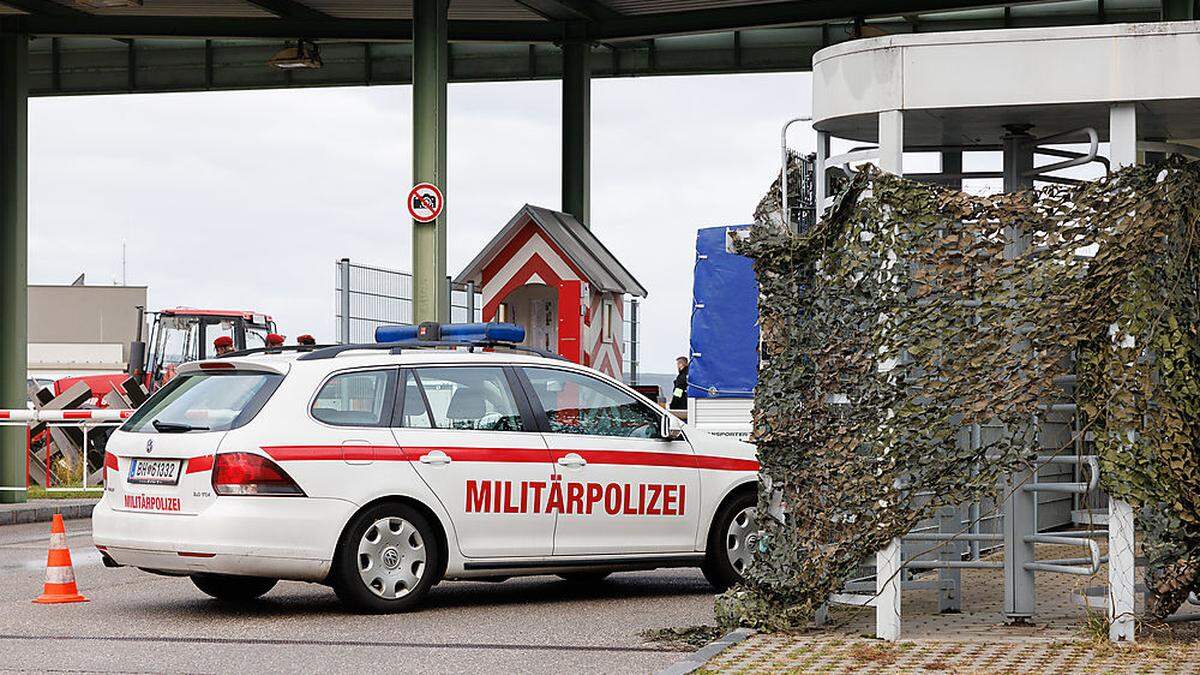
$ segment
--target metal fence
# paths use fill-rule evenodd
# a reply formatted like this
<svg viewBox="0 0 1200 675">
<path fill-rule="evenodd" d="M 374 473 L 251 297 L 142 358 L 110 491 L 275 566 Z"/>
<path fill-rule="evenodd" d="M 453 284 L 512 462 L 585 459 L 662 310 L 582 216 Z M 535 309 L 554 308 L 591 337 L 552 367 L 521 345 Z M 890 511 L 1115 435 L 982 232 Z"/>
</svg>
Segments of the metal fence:
<svg viewBox="0 0 1200 675">
<path fill-rule="evenodd" d="M 412 277 L 410 273 L 351 262 L 347 257 L 335 263 L 335 319 L 337 342 L 374 342 L 374 331 L 378 326 L 413 324 Z M 450 295 L 451 323 L 464 323 L 481 320 L 482 310 L 481 295 L 469 285 L 454 284 L 447 278 L 447 291 Z"/>
<path fill-rule="evenodd" d="M 373 342 L 375 328 L 384 325 L 409 325 L 413 324 L 412 275 L 406 272 L 355 263 L 344 257 L 335 263 L 335 314 L 336 338 L 339 343 Z M 623 315 L 624 379 L 631 383 L 637 383 L 640 354 L 640 300 L 636 298 L 625 298 Z M 456 284 L 447 279 L 452 323 L 482 322 L 482 295 L 470 284 Z"/>
<path fill-rule="evenodd" d="M 638 298 L 628 297 L 624 300 L 623 327 L 624 380 L 631 384 L 637 384 L 640 364 L 640 317 L 641 303 Z"/>
</svg>

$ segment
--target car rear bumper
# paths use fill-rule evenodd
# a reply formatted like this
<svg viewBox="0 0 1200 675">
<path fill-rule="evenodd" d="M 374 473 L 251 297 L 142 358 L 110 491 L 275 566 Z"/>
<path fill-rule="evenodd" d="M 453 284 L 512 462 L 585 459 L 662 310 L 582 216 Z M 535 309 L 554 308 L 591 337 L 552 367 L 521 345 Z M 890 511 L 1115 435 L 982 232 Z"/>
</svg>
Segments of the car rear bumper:
<svg viewBox="0 0 1200 675">
<path fill-rule="evenodd" d="M 198 515 L 163 514 L 112 510 L 107 497 L 94 507 L 92 523 L 93 541 L 117 564 L 182 574 L 204 572 L 258 576 L 321 582 L 328 573 L 337 541 L 345 524 L 357 508 L 352 502 L 336 499 L 255 496 L 251 497 L 221 497 Z"/>
</svg>

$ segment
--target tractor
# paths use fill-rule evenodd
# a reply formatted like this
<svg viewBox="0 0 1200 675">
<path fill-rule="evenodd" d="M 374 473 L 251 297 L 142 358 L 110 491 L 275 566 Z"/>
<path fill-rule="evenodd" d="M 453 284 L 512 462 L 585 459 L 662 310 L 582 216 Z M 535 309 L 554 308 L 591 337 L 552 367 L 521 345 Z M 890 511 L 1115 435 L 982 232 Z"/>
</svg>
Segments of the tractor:
<svg viewBox="0 0 1200 675">
<path fill-rule="evenodd" d="M 182 363 L 214 357 L 213 343 L 218 337 L 227 336 L 232 339 L 235 351 L 265 347 L 267 334 L 276 332 L 276 325 L 271 317 L 258 312 L 231 310 L 218 310 L 179 307 L 156 312 L 146 312 L 139 307 L 138 334 L 131 346 L 128 373 L 144 384 L 148 391 L 153 391 L 173 377 L 177 366 Z M 142 328 L 145 324 L 147 314 L 153 317 L 148 344 L 142 341 Z"/>
</svg>

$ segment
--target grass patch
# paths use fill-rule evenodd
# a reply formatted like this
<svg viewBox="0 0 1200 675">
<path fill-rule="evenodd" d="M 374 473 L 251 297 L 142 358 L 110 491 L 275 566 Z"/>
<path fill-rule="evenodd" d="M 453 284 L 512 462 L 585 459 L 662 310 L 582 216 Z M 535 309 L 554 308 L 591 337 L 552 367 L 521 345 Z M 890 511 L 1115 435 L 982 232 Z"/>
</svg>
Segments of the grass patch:
<svg viewBox="0 0 1200 675">
<path fill-rule="evenodd" d="M 90 491 L 76 490 L 64 492 L 48 492 L 45 488 L 38 486 L 30 486 L 27 491 L 27 498 L 31 500 L 36 499 L 71 499 L 90 498 L 98 500 L 102 496 L 102 491 Z"/>
<path fill-rule="evenodd" d="M 889 644 L 888 646 L 873 644 L 859 644 L 852 647 L 848 653 L 852 658 L 861 663 L 868 662 L 883 665 L 887 665 L 893 663 L 897 658 L 894 649 Z"/>
</svg>

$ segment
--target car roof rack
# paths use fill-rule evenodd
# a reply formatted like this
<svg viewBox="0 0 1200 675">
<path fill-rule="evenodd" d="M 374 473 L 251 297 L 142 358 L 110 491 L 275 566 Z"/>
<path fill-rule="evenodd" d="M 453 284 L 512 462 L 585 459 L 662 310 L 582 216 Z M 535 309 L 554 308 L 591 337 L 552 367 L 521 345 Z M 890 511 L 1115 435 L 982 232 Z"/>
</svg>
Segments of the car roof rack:
<svg viewBox="0 0 1200 675">
<path fill-rule="evenodd" d="M 344 344 L 320 347 L 299 357 L 300 361 L 332 359 L 345 352 L 363 350 L 387 350 L 393 355 L 402 353 L 405 349 L 439 348 L 451 347 L 460 348 L 467 348 L 468 352 L 474 353 L 476 349 L 500 348 L 520 352 L 529 353 L 546 358 L 566 361 L 561 355 L 535 348 L 502 341 L 462 341 L 440 340 L 404 340 L 392 342 Z"/>
</svg>

